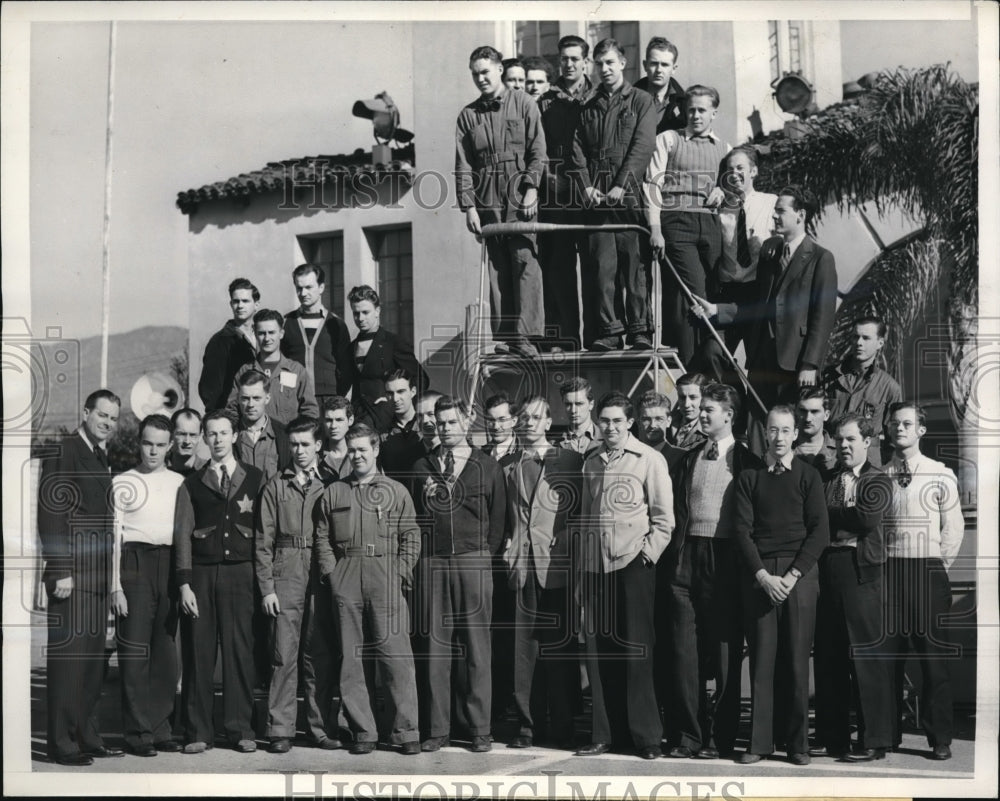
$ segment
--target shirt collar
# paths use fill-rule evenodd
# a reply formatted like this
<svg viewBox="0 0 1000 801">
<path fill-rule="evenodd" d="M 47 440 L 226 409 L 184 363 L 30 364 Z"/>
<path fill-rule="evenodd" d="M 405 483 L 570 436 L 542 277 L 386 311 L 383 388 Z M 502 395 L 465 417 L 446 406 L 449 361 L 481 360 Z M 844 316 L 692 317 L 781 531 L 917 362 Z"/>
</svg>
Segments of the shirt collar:
<svg viewBox="0 0 1000 801">
<path fill-rule="evenodd" d="M 638 442 L 630 431 L 626 436 L 625 440 L 619 449 L 614 449 L 634 454 L 640 453 Z M 603 454 L 607 454 L 611 450 L 607 447 L 607 443 L 605 439 L 602 451 Z"/>
<path fill-rule="evenodd" d="M 720 141 L 718 135 L 711 129 L 702 134 L 696 135 L 692 134 L 686 127 L 683 134 L 685 140 L 689 141 L 693 139 L 702 138 L 706 138 L 716 143 Z"/>
<path fill-rule="evenodd" d="M 867 459 L 859 464 L 851 468 L 850 472 L 854 474 L 855 478 L 859 478 L 862 470 L 867 462 Z"/>
<path fill-rule="evenodd" d="M 210 462 L 211 469 L 221 478 L 221 469 L 224 465 L 231 480 L 235 472 L 237 461 L 233 455 L 231 454 L 228 459 L 222 462 Z"/>
<path fill-rule="evenodd" d="M 735 446 L 735 437 L 731 432 L 729 435 L 717 441 L 718 451 L 720 455 L 728 453 L 729 450 Z M 705 452 L 712 446 L 712 441 L 706 439 L 703 448 Z"/>
<path fill-rule="evenodd" d="M 794 456 L 794 453 L 788 453 L 780 460 L 786 470 L 791 470 Z M 765 459 L 769 472 L 773 472 L 773 467 L 777 461 L 769 451 L 765 456 Z"/>
<path fill-rule="evenodd" d="M 806 233 L 804 232 L 794 239 L 786 243 L 792 258 L 806 238 Z"/>
<path fill-rule="evenodd" d="M 81 425 L 78 430 L 80 435 L 88 447 L 92 452 L 96 452 L 95 449 L 100 448 L 106 452 L 106 443 L 100 444 L 94 443 L 87 434 L 85 426 Z"/>
</svg>

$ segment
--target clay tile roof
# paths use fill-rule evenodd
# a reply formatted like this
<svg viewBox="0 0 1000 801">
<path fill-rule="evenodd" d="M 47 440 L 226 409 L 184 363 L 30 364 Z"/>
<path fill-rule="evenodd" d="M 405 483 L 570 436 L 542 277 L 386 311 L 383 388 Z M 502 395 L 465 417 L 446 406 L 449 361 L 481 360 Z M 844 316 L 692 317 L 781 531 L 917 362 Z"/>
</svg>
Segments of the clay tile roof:
<svg viewBox="0 0 1000 801">
<path fill-rule="evenodd" d="M 351 154 L 321 155 L 270 162 L 262 169 L 199 187 L 178 192 L 176 206 L 186 215 L 193 214 L 202 202 L 227 198 L 234 199 L 249 198 L 256 194 L 264 194 L 282 189 L 287 181 L 302 183 L 316 182 L 326 184 L 363 174 L 382 176 L 400 173 L 410 177 L 415 165 L 414 148 L 412 144 L 392 151 L 393 160 L 389 164 L 374 166 L 371 162 L 371 153 L 360 149 Z"/>
</svg>

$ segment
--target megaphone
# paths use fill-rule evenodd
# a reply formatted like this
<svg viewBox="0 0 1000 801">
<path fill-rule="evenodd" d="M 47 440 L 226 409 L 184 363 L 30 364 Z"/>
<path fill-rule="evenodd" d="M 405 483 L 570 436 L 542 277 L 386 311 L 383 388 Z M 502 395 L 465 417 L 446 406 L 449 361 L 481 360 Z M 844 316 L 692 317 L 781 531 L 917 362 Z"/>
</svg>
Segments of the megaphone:
<svg viewBox="0 0 1000 801">
<path fill-rule="evenodd" d="M 162 372 L 154 371 L 143 375 L 135 382 L 130 393 L 130 403 L 133 413 L 141 420 L 150 414 L 162 414 L 169 416 L 179 409 L 184 408 L 185 396 L 180 384 L 172 377 Z"/>
</svg>

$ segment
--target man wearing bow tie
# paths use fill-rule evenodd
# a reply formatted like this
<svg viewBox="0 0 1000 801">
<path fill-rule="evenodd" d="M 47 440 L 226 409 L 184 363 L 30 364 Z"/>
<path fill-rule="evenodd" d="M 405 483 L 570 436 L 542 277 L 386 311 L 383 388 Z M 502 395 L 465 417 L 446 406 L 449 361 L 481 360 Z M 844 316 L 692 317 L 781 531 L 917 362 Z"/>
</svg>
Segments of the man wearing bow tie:
<svg viewBox="0 0 1000 801">
<path fill-rule="evenodd" d="M 748 289 L 746 302 L 709 303 L 697 292 L 695 313 L 702 311 L 723 326 L 738 325 L 746 333 L 747 366 L 752 384 L 768 409 L 778 400 L 791 400 L 799 388 L 817 385 L 833 327 L 837 295 L 837 276 L 833 254 L 818 245 L 807 234 L 807 225 L 819 210 L 814 195 L 800 188 L 789 186 L 780 190 L 773 214 L 775 236 L 763 243 L 752 292 Z M 701 357 L 715 364 L 721 364 L 725 358 L 714 340 L 707 340 Z"/>
<path fill-rule="evenodd" d="M 475 49 L 470 56 L 469 65 L 473 81 L 481 96 L 462 110 L 458 117 L 456 131 L 456 179 L 458 199 L 470 232 L 478 236 L 485 224 L 533 220 L 537 215 L 538 191 L 546 161 L 545 138 L 536 101 L 522 91 L 510 91 L 501 84 L 502 56 L 495 48 L 484 46 Z M 537 257 L 535 234 L 510 234 L 487 238 L 490 266 L 491 328 L 500 353 L 509 351 L 531 358 L 539 356 L 534 342 L 542 337 L 544 324 L 541 271 Z"/>
<path fill-rule="evenodd" d="M 98 727 L 98 706 L 101 694 L 111 572 L 113 517 L 111 505 L 112 480 L 107 459 L 107 442 L 117 427 L 121 402 L 118 396 L 105 388 L 89 395 L 83 407 L 83 423 L 74 435 L 65 438 L 56 454 L 43 460 L 38 492 L 38 528 L 45 564 L 42 580 L 48 597 L 47 702 L 47 747 L 50 758 L 62 765 L 83 766 L 92 764 L 95 757 L 122 757 L 123 751 L 104 746 Z"/>
<path fill-rule="evenodd" d="M 893 484 L 891 503 L 884 519 L 887 554 L 886 573 L 887 625 L 886 654 L 896 659 L 896 728 L 894 745 L 901 741 L 905 657 L 911 649 L 916 655 L 922 676 L 921 721 L 935 760 L 951 759 L 950 745 L 953 733 L 953 700 L 947 662 L 959 656 L 959 648 L 942 624 L 951 607 L 951 588 L 947 572 L 956 559 L 965 533 L 958 485 L 952 469 L 920 452 L 920 441 L 927 431 L 924 411 L 914 402 L 902 401 L 889 406 L 888 433 L 895 453 L 885 469 Z"/>
<path fill-rule="evenodd" d="M 238 462 L 232 453 L 236 436 L 234 419 L 226 410 L 215 410 L 203 418 L 203 434 L 212 459 L 206 466 L 185 478 L 177 496 L 174 531 L 175 576 L 179 588 L 184 661 L 182 699 L 185 754 L 200 754 L 214 746 L 214 676 L 217 650 L 221 649 L 223 664 L 223 725 L 228 742 L 241 754 L 256 751 L 255 735 L 251 722 L 254 680 L 253 628 L 254 606 L 254 534 L 255 502 L 262 484 L 262 473 L 255 467 Z"/>
<path fill-rule="evenodd" d="M 783 737 L 791 764 L 806 765 L 810 762 L 808 736 L 809 660 L 813 640 L 819 584 L 816 562 L 829 542 L 829 523 L 821 477 L 815 469 L 793 455 L 793 445 L 797 432 L 794 412 L 789 406 L 779 405 L 772 408 L 766 418 L 767 466 L 743 471 L 736 482 L 734 540 L 743 560 L 742 596 L 749 648 L 752 708 L 750 742 L 747 751 L 736 758 L 739 764 L 753 764 L 774 751 L 775 740 Z M 781 694 L 781 712 L 775 716 L 775 700 Z M 782 654 L 789 664 L 777 666 Z M 777 671 L 783 672 L 783 681 L 775 681 Z"/>
</svg>

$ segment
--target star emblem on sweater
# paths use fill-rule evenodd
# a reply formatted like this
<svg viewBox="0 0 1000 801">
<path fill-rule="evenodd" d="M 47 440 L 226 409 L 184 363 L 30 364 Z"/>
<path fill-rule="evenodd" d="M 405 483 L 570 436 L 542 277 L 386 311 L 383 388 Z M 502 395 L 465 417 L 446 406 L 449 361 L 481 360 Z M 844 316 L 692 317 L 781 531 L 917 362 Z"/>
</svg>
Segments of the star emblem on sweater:
<svg viewBox="0 0 1000 801">
<path fill-rule="evenodd" d="M 242 499 L 238 500 L 237 503 L 241 514 L 247 514 L 252 512 L 253 508 L 253 501 L 248 494 L 245 493 Z"/>
</svg>

